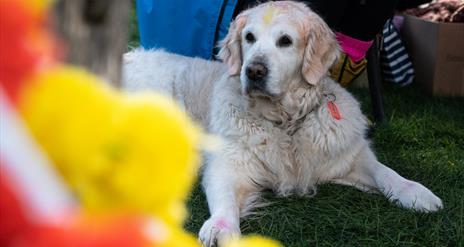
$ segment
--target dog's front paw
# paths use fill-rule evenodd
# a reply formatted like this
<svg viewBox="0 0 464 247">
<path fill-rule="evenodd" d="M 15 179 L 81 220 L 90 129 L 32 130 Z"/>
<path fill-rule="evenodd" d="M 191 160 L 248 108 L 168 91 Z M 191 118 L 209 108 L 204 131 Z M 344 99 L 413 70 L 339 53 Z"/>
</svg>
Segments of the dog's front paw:
<svg viewBox="0 0 464 247">
<path fill-rule="evenodd" d="M 412 181 L 406 181 L 396 193 L 394 191 L 391 195 L 390 199 L 394 201 L 400 205 L 404 207 L 423 212 L 432 212 L 437 211 L 443 208 L 443 204 L 441 199 L 420 183 Z"/>
<path fill-rule="evenodd" d="M 201 228 L 199 234 L 199 239 L 203 245 L 203 246 L 207 247 L 214 246 L 223 246 L 224 242 L 236 237 L 240 236 L 240 230 L 239 225 L 233 224 L 229 221 L 224 218 L 220 217 L 212 217 L 205 222 Z"/>
</svg>

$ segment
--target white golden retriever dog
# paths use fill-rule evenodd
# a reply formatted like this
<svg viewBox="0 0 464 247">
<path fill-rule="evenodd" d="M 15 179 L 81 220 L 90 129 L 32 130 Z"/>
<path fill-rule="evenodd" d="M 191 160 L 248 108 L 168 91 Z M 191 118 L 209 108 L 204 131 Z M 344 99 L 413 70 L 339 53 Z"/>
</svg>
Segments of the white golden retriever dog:
<svg viewBox="0 0 464 247">
<path fill-rule="evenodd" d="M 283 197 L 292 194 L 305 195 L 313 193 L 318 183 L 336 183 L 353 186 L 365 191 L 375 191 L 383 194 L 391 201 L 403 207 L 426 212 L 436 211 L 443 207 L 442 201 L 422 184 L 404 178 L 378 161 L 365 138 L 366 121 L 356 100 L 328 76 L 328 70 L 339 56 L 339 47 L 332 32 L 323 20 L 304 4 L 290 1 L 265 3 L 245 11 L 236 18 L 221 45 L 220 56 L 225 64 L 198 59 L 179 56 L 160 51 L 136 50 L 125 55 L 124 77 L 126 90 L 159 89 L 172 96 L 182 104 L 189 113 L 209 131 L 221 137 L 224 142 L 219 151 L 210 155 L 204 168 L 203 181 L 211 216 L 202 226 L 199 237 L 204 245 L 210 246 L 232 236 L 240 235 L 240 220 L 252 207 L 262 189 L 271 189 Z"/>
</svg>

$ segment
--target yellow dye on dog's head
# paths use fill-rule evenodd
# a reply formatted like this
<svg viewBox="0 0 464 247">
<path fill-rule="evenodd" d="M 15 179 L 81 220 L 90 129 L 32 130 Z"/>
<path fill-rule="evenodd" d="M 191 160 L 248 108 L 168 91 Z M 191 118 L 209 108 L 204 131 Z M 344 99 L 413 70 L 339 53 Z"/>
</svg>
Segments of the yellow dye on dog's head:
<svg viewBox="0 0 464 247">
<path fill-rule="evenodd" d="M 278 9 L 271 5 L 271 6 L 267 7 L 265 12 L 262 19 L 263 19 L 263 23 L 266 25 L 269 25 L 274 17 L 278 14 Z"/>
</svg>

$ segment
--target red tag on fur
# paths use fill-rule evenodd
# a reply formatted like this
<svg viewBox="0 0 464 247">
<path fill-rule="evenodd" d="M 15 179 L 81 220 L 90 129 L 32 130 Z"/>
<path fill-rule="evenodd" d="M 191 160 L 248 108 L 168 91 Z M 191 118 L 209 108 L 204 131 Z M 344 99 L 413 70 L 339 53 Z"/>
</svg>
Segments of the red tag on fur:
<svg viewBox="0 0 464 247">
<path fill-rule="evenodd" d="M 342 118 L 338 107 L 333 101 L 329 101 L 327 104 L 329 110 L 331 115 L 333 115 L 331 116 L 337 120 L 340 120 Z"/>
</svg>

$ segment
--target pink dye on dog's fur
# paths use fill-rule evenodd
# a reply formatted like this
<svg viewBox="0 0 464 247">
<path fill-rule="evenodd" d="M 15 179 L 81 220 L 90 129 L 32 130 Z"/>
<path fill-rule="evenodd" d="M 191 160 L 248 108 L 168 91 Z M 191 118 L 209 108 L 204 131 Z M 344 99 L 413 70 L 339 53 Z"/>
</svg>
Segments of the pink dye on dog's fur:
<svg viewBox="0 0 464 247">
<path fill-rule="evenodd" d="M 221 218 L 217 221 L 216 220 L 215 227 L 216 227 L 220 229 L 228 229 L 230 227 L 228 222 L 225 219 Z"/>
</svg>

